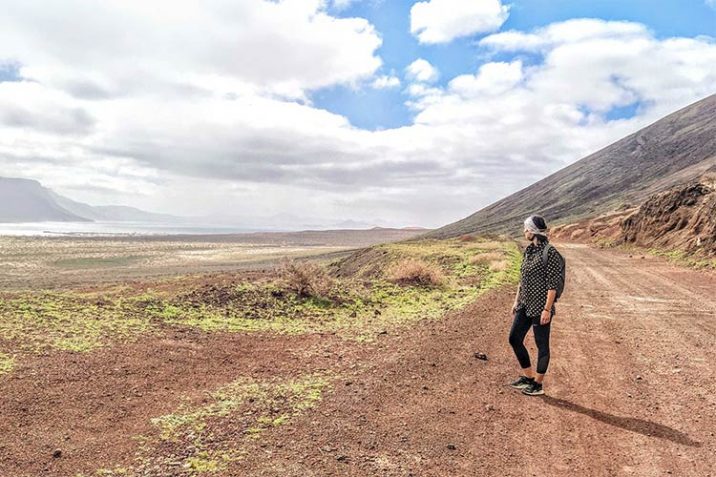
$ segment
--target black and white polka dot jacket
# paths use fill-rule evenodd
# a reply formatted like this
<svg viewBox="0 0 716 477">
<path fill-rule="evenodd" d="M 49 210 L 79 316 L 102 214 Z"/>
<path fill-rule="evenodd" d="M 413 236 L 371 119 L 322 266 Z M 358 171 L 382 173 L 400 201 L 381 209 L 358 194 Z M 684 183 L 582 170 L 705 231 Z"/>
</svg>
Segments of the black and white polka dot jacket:
<svg viewBox="0 0 716 477">
<path fill-rule="evenodd" d="M 542 254 L 547 242 L 536 245 L 530 243 L 525 250 L 521 267 L 521 275 L 517 309 L 525 308 L 526 315 L 530 317 L 540 316 L 545 307 L 547 299 L 547 291 L 551 289 L 557 289 L 559 277 L 560 263 L 557 251 L 552 246 L 548 252 L 546 273 L 542 258 Z M 552 310 L 556 312 L 554 304 Z"/>
</svg>

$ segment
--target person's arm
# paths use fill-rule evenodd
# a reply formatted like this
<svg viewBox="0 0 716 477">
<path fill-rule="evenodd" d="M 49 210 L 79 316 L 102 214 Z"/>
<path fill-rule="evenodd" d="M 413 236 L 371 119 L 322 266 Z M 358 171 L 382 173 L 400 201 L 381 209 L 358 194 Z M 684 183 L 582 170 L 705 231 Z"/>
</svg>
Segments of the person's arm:
<svg viewBox="0 0 716 477">
<path fill-rule="evenodd" d="M 518 283 L 517 291 L 513 305 L 511 310 L 513 315 L 514 313 L 515 315 L 520 293 L 521 282 Z"/>
<path fill-rule="evenodd" d="M 519 301 L 522 280 L 521 277 L 518 283 L 517 291 L 516 293 L 514 302 L 511 310 L 513 315 L 516 313 L 516 309 L 518 305 Z M 523 250 L 522 266 L 521 264 L 520 271 L 520 275 L 522 275 L 522 268 L 524 265 L 525 256 L 525 252 Z"/>
<path fill-rule="evenodd" d="M 548 323 L 551 319 L 551 310 L 553 305 L 556 298 L 556 289 L 549 289 L 547 293 L 547 300 L 544 308 L 541 314 L 540 323 L 544 325 Z"/>
<path fill-rule="evenodd" d="M 544 308 L 541 314 L 540 323 L 544 325 L 550 322 L 551 318 L 551 313 L 552 307 L 556 299 L 556 291 L 559 272 L 559 260 L 557 257 L 556 252 L 552 249 L 548 255 L 547 268 L 547 288 L 548 286 L 547 299 Z"/>
</svg>

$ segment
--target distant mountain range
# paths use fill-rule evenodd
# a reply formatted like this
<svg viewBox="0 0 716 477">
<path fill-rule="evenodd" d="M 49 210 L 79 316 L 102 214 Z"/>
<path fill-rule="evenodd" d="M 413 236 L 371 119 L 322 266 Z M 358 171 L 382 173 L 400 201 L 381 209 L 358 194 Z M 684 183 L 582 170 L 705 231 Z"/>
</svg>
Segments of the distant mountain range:
<svg viewBox="0 0 716 477">
<path fill-rule="evenodd" d="M 426 237 L 445 238 L 465 234 L 506 233 L 510 235 L 521 235 L 523 219 L 532 214 L 543 215 L 550 226 L 579 220 L 630 205 L 638 205 L 651 195 L 697 179 L 716 164 L 716 95 L 712 95 L 670 115 L 643 129 L 517 192 L 486 207 L 466 218 L 428 233 Z"/>
<path fill-rule="evenodd" d="M 243 231 L 286 231 L 334 229 L 339 230 L 355 230 L 383 226 L 377 228 L 392 228 L 379 219 L 372 223 L 353 220 L 329 220 L 311 217 L 300 217 L 289 214 L 282 213 L 267 217 L 228 215 L 219 215 L 199 217 L 182 217 L 148 212 L 136 208 L 124 206 L 94 206 L 72 200 L 56 193 L 36 180 L 0 177 L 0 223 L 41 222 L 49 221 L 56 222 L 124 222 L 169 223 L 184 226 L 198 226 L 239 228 Z M 414 230 L 428 230 L 416 228 Z"/>
<path fill-rule="evenodd" d="M 45 221 L 68 222 L 117 221 L 162 222 L 179 219 L 171 215 L 151 213 L 136 208 L 124 206 L 93 206 L 72 200 L 62 196 L 43 186 L 36 180 L 0 177 L 0 222 L 40 222 Z"/>
</svg>

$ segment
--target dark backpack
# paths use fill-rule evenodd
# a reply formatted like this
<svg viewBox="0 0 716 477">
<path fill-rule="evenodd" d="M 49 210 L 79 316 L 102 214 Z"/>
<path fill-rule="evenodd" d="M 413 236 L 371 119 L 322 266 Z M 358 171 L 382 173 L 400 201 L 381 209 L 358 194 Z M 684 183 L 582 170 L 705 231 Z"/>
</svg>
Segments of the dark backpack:
<svg viewBox="0 0 716 477">
<path fill-rule="evenodd" d="M 563 256 L 552 245 L 548 243 L 543 249 L 542 260 L 545 271 L 545 273 L 547 269 L 548 255 L 549 248 L 553 248 L 557 253 L 560 265 L 559 272 L 557 287 L 556 292 L 556 297 L 555 302 L 559 299 L 564 289 L 566 273 L 566 262 Z"/>
</svg>

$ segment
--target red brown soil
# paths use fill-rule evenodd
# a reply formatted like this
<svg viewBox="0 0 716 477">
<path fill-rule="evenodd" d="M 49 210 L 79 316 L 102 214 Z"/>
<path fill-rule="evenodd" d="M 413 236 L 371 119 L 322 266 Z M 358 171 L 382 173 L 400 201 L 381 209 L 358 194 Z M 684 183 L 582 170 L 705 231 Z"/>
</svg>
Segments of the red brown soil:
<svg viewBox="0 0 716 477">
<path fill-rule="evenodd" d="M 580 244 L 557 244 L 568 260 L 568 281 L 553 323 L 551 366 L 545 382 L 546 397 L 528 397 L 504 385 L 517 375 L 517 363 L 507 342 L 514 287 L 490 292 L 466 309 L 396 334 L 380 335 L 373 344 L 348 343 L 332 335 L 295 337 L 178 333 L 83 355 L 65 353 L 36 357 L 0 380 L 0 474 L 4 477 L 69 476 L 101 466 L 130 462 L 137 444 L 130 437 L 150 430 L 149 418 L 175 410 L 184 396 L 195 397 L 241 376 L 270 377 L 328 369 L 340 376 L 332 392 L 314 409 L 280 427 L 265 432 L 250 448 L 249 457 L 222 475 L 240 476 L 597 476 L 716 475 L 716 383 L 712 378 L 716 369 L 716 274 L 679 268 L 657 257 L 635 258 L 616 250 L 596 250 Z M 474 352 L 486 352 L 488 361 L 475 359 Z M 52 459 L 55 447 L 63 450 L 62 458 Z M 535 352 L 530 333 L 527 340 L 533 357 Z"/>
<path fill-rule="evenodd" d="M 322 355 L 312 358 L 311 348 L 321 340 L 321 336 L 287 337 L 251 335 L 205 334 L 189 330 L 172 332 L 159 337 L 149 337 L 139 342 L 85 354 L 73 353 L 54 353 L 21 362 L 10 375 L 0 379 L 0 477 L 39 476 L 74 476 L 80 472 L 90 473 L 100 467 L 111 467 L 115 464 L 131 463 L 137 444 L 131 438 L 151 430 L 150 418 L 173 412 L 187 397 L 201 399 L 206 391 L 247 375 L 258 379 L 300 373 L 302 368 L 328 365 Z M 62 449 L 62 458 L 53 458 L 54 449 Z"/>
</svg>

